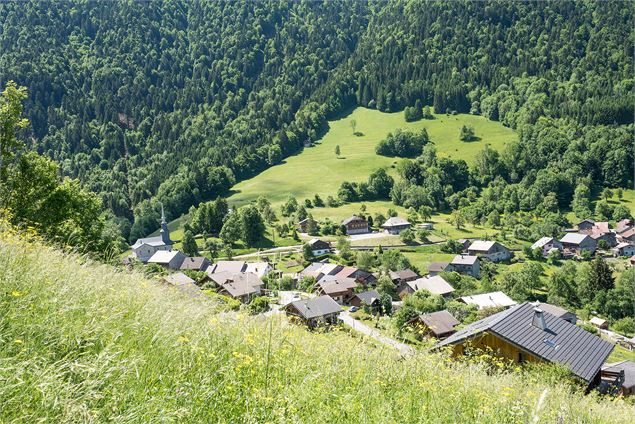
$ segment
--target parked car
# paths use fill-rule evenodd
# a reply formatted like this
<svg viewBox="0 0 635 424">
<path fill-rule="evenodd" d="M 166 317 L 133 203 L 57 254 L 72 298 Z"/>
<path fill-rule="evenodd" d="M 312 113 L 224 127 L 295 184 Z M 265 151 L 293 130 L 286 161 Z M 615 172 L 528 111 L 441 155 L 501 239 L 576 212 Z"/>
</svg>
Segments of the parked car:
<svg viewBox="0 0 635 424">
<path fill-rule="evenodd" d="M 349 310 L 349 312 L 353 313 L 354 312 L 358 311 L 359 309 L 360 308 L 356 306 L 352 306 Z"/>
</svg>

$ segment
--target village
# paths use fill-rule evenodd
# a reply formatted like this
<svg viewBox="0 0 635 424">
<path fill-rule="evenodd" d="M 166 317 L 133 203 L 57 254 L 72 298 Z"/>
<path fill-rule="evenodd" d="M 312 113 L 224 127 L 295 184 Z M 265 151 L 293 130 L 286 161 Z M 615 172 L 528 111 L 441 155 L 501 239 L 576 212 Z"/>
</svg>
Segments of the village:
<svg viewBox="0 0 635 424">
<path fill-rule="evenodd" d="M 297 222 L 297 229 L 306 238 L 301 254 L 305 266 L 297 272 L 284 272 L 266 257 L 254 262 L 246 260 L 211 260 L 204 256 L 189 257 L 174 247 L 163 212 L 159 236 L 140 239 L 132 246 L 132 255 L 125 260 L 126 264 L 141 263 L 163 270 L 156 276 L 160 281 L 191 296 L 224 300 L 231 309 L 247 308 L 252 314 L 285 314 L 289 320 L 312 330 L 342 325 L 396 348 L 404 355 L 414 354 L 417 346 L 430 352 L 445 351 L 456 357 L 486 350 L 514 364 L 535 363 L 553 363 L 565 365 L 587 390 L 596 389 L 603 393 L 630 395 L 635 389 L 635 362 L 627 360 L 612 363 L 608 359 L 614 349 L 635 350 L 635 337 L 627 337 L 609 329 L 609 320 L 596 314 L 582 321 L 574 311 L 538 299 L 517 301 L 501 290 L 488 291 L 459 289 L 453 285 L 464 285 L 462 277 L 474 281 L 483 280 L 483 271 L 495 264 L 509 263 L 517 254 L 499 241 L 476 239 L 458 239 L 446 244 L 454 246 L 455 256 L 449 262 L 430 262 L 425 272 L 399 267 L 399 252 L 387 250 L 397 264 L 366 269 L 344 263 L 331 242 L 307 235 L 310 218 Z M 585 219 L 559 237 L 543 237 L 523 249 L 522 256 L 563 261 L 590 261 L 593 257 L 620 260 L 627 266 L 635 266 L 635 220 L 620 220 L 613 229 L 608 223 Z M 354 215 L 342 221 L 342 229 L 348 237 L 371 237 L 378 234 L 398 235 L 411 229 L 412 224 L 402 217 L 389 217 L 374 234 L 368 221 L 362 217 Z M 423 223 L 418 228 L 432 229 L 433 223 Z M 380 247 L 372 253 L 382 256 Z"/>
</svg>

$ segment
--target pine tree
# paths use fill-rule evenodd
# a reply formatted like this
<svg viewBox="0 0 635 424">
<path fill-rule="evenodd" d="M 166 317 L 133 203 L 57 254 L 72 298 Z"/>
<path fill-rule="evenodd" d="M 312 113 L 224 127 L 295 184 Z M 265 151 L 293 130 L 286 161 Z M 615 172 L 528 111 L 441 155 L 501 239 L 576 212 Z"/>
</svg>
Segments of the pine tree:
<svg viewBox="0 0 635 424">
<path fill-rule="evenodd" d="M 184 236 L 182 241 L 182 245 L 183 253 L 188 256 L 198 256 L 199 254 L 198 247 L 195 239 L 193 235 L 191 230 L 187 229 L 184 233 Z"/>
</svg>

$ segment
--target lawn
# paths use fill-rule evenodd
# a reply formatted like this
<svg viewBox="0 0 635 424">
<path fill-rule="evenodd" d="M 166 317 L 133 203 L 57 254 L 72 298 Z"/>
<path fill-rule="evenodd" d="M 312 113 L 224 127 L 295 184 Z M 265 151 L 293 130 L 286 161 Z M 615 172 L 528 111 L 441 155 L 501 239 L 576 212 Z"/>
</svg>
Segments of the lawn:
<svg viewBox="0 0 635 424">
<path fill-rule="evenodd" d="M 280 204 L 291 195 L 299 199 L 311 198 L 317 193 L 324 198 L 329 195 L 335 196 L 342 181 L 365 181 L 369 174 L 380 167 L 388 167 L 391 174 L 395 172 L 392 167 L 401 159 L 375 155 L 376 144 L 389 133 L 399 128 L 417 131 L 425 127 L 440 156 L 463 159 L 470 163 L 474 160 L 475 154 L 489 144 L 496 149 L 502 149 L 505 143 L 513 140 L 517 137 L 514 131 L 496 122 L 490 121 L 480 116 L 462 114 L 458 115 L 436 115 L 434 120 L 422 120 L 410 123 L 405 122 L 402 112 L 386 113 L 364 108 L 356 108 L 351 114 L 343 118 L 329 122 L 330 131 L 313 147 L 307 148 L 300 154 L 287 158 L 284 163 L 270 168 L 253 178 L 239 183 L 232 188 L 233 194 L 229 199 L 230 203 L 240 205 L 256 199 L 259 195 L 264 195 L 275 205 Z M 474 127 L 477 136 L 482 139 L 472 142 L 463 142 L 458 139 L 461 125 L 470 125 Z M 356 132 L 364 134 L 360 136 L 354 135 L 351 125 L 352 120 L 356 120 Z M 335 148 L 339 144 L 341 152 L 339 159 L 335 154 Z"/>
</svg>

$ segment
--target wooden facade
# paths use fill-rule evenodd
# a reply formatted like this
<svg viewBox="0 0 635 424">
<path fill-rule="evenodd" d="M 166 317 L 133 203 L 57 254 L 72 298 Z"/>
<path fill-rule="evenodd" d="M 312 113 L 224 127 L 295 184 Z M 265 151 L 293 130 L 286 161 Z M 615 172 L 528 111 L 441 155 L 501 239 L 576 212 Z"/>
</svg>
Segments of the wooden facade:
<svg viewBox="0 0 635 424">
<path fill-rule="evenodd" d="M 509 360 L 516 364 L 531 363 L 544 363 L 544 360 L 495 335 L 488 332 L 483 332 L 461 343 L 456 344 L 452 346 L 454 356 L 459 356 L 465 353 L 466 348 L 474 348 L 484 350 L 491 349 L 496 356 Z"/>
</svg>

